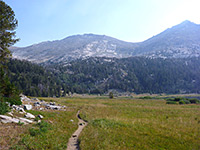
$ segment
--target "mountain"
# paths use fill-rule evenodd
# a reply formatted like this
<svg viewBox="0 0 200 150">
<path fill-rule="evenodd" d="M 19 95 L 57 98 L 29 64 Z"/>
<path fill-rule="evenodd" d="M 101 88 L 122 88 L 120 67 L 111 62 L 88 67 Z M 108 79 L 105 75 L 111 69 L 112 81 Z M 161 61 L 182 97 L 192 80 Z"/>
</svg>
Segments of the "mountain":
<svg viewBox="0 0 200 150">
<path fill-rule="evenodd" d="M 103 35 L 85 34 L 83 35 L 79 35 L 71 36 L 61 40 L 44 42 L 26 47 L 22 48 L 10 49 L 13 53 L 13 57 L 19 59 L 23 59 L 38 63 L 47 63 L 63 62 L 75 59 L 81 58 L 94 57 L 98 56 L 99 57 L 115 57 L 119 58 L 126 57 L 130 56 L 131 51 L 135 48 L 138 44 L 121 41 L 114 38 Z"/>
<path fill-rule="evenodd" d="M 133 55 L 139 55 L 153 57 L 173 58 L 196 57 L 200 56 L 200 25 L 191 22 L 186 20 L 180 24 L 168 29 L 161 33 L 141 43 L 141 45 L 134 50 Z"/>
<path fill-rule="evenodd" d="M 200 25 L 193 23 L 189 21 L 185 21 L 180 24 L 168 29 L 161 33 L 143 42 L 138 43 L 134 43 L 126 42 L 110 37 L 103 35 L 86 34 L 82 35 L 77 35 L 71 36 L 61 40 L 54 41 L 50 41 L 37 44 L 22 48 L 12 48 L 13 58 L 24 59 L 37 63 L 49 63 L 47 64 L 56 63 L 60 63 L 72 60 L 81 58 L 96 57 L 111 57 L 122 58 L 134 56 L 144 56 L 154 58 L 160 57 L 163 58 L 175 58 L 196 57 L 200 56 Z"/>
</svg>

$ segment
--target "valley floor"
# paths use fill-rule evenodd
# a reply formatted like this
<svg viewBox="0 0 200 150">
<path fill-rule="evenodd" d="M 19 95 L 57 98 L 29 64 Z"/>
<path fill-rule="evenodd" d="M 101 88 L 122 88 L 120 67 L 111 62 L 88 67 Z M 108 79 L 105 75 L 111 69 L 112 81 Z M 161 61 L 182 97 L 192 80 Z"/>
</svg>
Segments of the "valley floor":
<svg viewBox="0 0 200 150">
<path fill-rule="evenodd" d="M 50 127 L 47 132 L 32 136 L 30 135 L 29 126 L 25 126 L 24 131 L 19 130 L 19 135 L 14 134 L 1 137 L 0 141 L 0 145 L 5 145 L 6 147 L 5 139 L 12 141 L 6 144 L 12 145 L 12 149 L 37 149 L 35 150 L 44 149 L 67 149 L 67 142 L 77 128 L 78 120 L 76 117 L 77 111 L 80 110 L 80 117 L 88 121 L 88 125 L 84 128 L 79 137 L 80 148 L 83 150 L 95 149 L 96 150 L 102 149 L 111 150 L 115 149 L 118 150 L 142 149 L 140 150 L 167 149 L 196 150 L 200 149 L 199 139 L 200 137 L 200 105 L 196 104 L 180 105 L 168 105 L 164 99 L 157 99 L 119 98 L 109 99 L 105 97 L 94 97 L 86 98 L 76 97 L 74 98 L 39 98 L 48 101 L 56 101 L 56 102 L 67 106 L 67 111 L 45 111 L 41 112 L 32 110 L 31 113 L 36 115 L 40 113 L 44 116 L 44 120 L 50 124 Z M 0 133 L 2 133 L 5 128 L 3 124 L 0 124 Z M 13 126 L 13 130 L 24 127 L 17 124 L 15 129 Z"/>
</svg>

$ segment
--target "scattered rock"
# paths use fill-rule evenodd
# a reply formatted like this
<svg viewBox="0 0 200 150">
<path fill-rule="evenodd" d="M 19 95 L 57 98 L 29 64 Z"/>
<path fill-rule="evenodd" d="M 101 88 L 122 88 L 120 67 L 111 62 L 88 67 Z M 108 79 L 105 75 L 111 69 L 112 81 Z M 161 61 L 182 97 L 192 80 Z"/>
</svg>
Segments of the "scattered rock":
<svg viewBox="0 0 200 150">
<path fill-rule="evenodd" d="M 13 117 L 13 115 L 10 111 L 9 113 L 6 113 L 9 115 Z"/>
<path fill-rule="evenodd" d="M 36 107 L 40 107 L 41 103 L 39 102 L 35 102 L 34 105 Z"/>
<path fill-rule="evenodd" d="M 46 107 L 47 109 L 60 110 L 61 108 L 61 106 L 51 105 L 47 105 Z"/>
<path fill-rule="evenodd" d="M 1 121 L 3 123 L 18 123 L 19 121 L 19 119 L 10 117 L 5 115 L 0 115 Z"/>
<path fill-rule="evenodd" d="M 39 115 L 37 116 L 41 119 L 45 118 L 41 115 Z"/>
<path fill-rule="evenodd" d="M 21 96 L 21 98 L 23 105 L 18 106 L 14 105 L 12 107 L 14 110 L 22 112 L 21 114 L 26 113 L 24 110 L 33 110 L 31 109 L 40 110 L 44 110 L 48 109 L 53 110 L 65 110 L 66 108 L 67 107 L 59 104 L 54 103 L 56 102 L 48 102 L 50 103 L 43 101 L 45 100 L 39 100 L 38 98 L 34 98 L 30 99 L 24 95 L 23 94 L 19 95 Z"/>
<path fill-rule="evenodd" d="M 51 102 L 48 104 L 52 105 L 55 105 L 55 102 Z"/>
<path fill-rule="evenodd" d="M 13 105 L 12 108 L 17 111 L 21 111 L 21 112 L 25 113 L 24 109 L 23 108 L 19 106 Z"/>
<path fill-rule="evenodd" d="M 33 121 L 25 118 L 19 118 L 20 122 L 21 122 L 25 124 L 33 123 Z"/>
<path fill-rule="evenodd" d="M 40 107 L 40 105 L 38 104 L 34 104 L 34 107 Z"/>
<path fill-rule="evenodd" d="M 40 101 L 39 100 L 38 98 L 32 98 L 32 100 L 36 101 Z"/>
<path fill-rule="evenodd" d="M 24 109 L 27 110 L 31 110 L 32 109 L 32 105 L 24 105 Z"/>
<path fill-rule="evenodd" d="M 30 101 L 30 99 L 26 96 L 22 94 L 20 94 L 21 100 L 22 101 Z"/>
<path fill-rule="evenodd" d="M 74 122 L 75 121 L 71 119 L 70 122 Z"/>
<path fill-rule="evenodd" d="M 26 118 L 35 119 L 35 116 L 33 114 L 29 113 L 25 114 L 25 116 Z"/>
</svg>

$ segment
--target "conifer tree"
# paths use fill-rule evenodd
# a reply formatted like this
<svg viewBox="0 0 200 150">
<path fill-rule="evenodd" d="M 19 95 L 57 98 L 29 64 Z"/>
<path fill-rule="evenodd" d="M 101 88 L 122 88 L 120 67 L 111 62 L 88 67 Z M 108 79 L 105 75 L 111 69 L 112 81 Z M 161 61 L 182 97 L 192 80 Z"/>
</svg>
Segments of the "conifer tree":
<svg viewBox="0 0 200 150">
<path fill-rule="evenodd" d="M 15 16 L 14 12 L 11 7 L 7 5 L 4 1 L 0 0 L 0 63 L 1 67 L 5 66 L 5 63 L 8 57 L 12 55 L 11 54 L 8 48 L 17 42 L 20 39 L 16 39 L 15 36 L 16 33 L 15 30 L 17 26 L 18 22 L 15 18 Z"/>
<path fill-rule="evenodd" d="M 20 39 L 18 39 L 15 38 L 15 30 L 17 26 L 18 22 L 15 18 L 15 16 L 14 12 L 11 7 L 7 5 L 4 1 L 0 0 L 0 93 L 1 97 L 5 97 L 3 99 L 7 101 L 11 100 L 11 99 L 15 98 L 16 101 L 20 99 L 19 98 L 17 91 L 14 86 L 15 85 L 11 84 L 8 78 L 7 69 L 7 59 L 11 57 L 11 53 L 8 48 L 14 44 Z"/>
</svg>

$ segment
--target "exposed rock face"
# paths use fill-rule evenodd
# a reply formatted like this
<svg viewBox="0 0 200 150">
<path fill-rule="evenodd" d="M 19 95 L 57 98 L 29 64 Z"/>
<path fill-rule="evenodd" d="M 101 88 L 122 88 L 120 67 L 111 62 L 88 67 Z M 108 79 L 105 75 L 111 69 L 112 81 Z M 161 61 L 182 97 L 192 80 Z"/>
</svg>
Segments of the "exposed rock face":
<svg viewBox="0 0 200 150">
<path fill-rule="evenodd" d="M 71 36 L 61 40 L 44 42 L 26 47 L 13 49 L 11 50 L 13 53 L 13 57 L 19 59 L 23 59 L 31 61 L 37 63 L 63 62 L 68 61 L 74 59 L 92 57 L 118 57 L 116 58 L 129 57 L 130 53 L 138 44 L 121 41 L 114 38 L 103 35 L 85 34 L 83 35 L 77 35 Z"/>
<path fill-rule="evenodd" d="M 184 21 L 182 23 L 172 27 L 157 35 L 141 43 L 141 45 L 134 50 L 133 55 L 137 55 L 146 56 L 154 58 L 179 58 L 192 57 L 196 57 L 200 56 L 200 25 L 193 23 L 189 21 Z"/>
<path fill-rule="evenodd" d="M 50 41 L 37 44 L 22 48 L 15 48 L 11 50 L 13 53 L 13 57 L 19 59 L 23 59 L 31 61 L 37 63 L 60 63 L 80 58 L 97 57 L 113 57 L 120 58 L 136 56 L 145 56 L 154 58 L 158 57 L 165 58 L 195 57 L 200 56 L 200 25 L 193 23 L 189 21 L 185 21 L 180 24 L 168 29 L 161 33 L 143 42 L 137 43 L 133 43 L 121 41 L 107 36 L 101 35 L 88 34 L 71 36 L 64 39 L 50 42 Z"/>
</svg>

